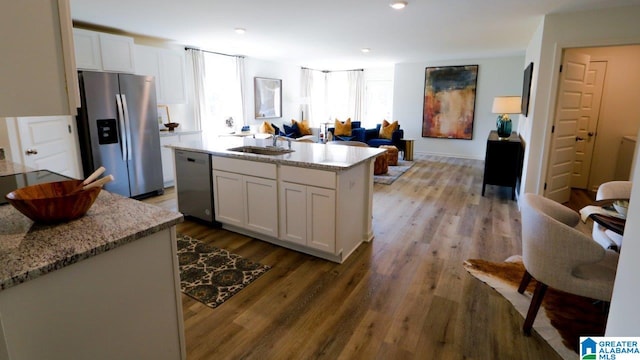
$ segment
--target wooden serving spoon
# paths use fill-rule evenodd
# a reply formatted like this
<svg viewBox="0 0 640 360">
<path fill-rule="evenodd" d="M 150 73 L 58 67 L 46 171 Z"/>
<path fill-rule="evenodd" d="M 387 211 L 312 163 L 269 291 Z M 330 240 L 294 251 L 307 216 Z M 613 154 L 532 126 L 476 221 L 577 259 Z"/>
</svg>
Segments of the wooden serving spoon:
<svg viewBox="0 0 640 360">
<path fill-rule="evenodd" d="M 86 190 L 91 188 L 100 186 L 100 187 L 109 182 L 113 181 L 114 179 L 113 175 L 108 175 L 98 180 L 92 182 L 82 187 L 82 190 Z"/>
<path fill-rule="evenodd" d="M 104 174 L 105 168 L 102 166 L 101 166 L 97 169 L 82 182 L 82 186 L 85 186 L 89 184 L 99 177 L 103 172 Z"/>
</svg>

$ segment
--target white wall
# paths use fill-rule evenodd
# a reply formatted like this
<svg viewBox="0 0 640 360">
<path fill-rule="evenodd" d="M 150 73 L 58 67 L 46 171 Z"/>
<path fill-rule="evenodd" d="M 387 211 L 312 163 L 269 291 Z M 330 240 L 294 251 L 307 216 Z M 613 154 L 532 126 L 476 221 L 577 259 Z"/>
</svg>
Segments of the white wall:
<svg viewBox="0 0 640 360">
<path fill-rule="evenodd" d="M 558 72 L 563 48 L 631 44 L 640 44 L 640 27 L 637 22 L 640 17 L 640 6 L 634 6 L 566 14 L 547 15 L 538 30 L 534 35 L 527 50 L 526 59 L 536 62 L 538 71 L 534 71 L 535 85 L 531 91 L 535 93 L 532 97 L 531 115 L 521 124 L 522 134 L 527 144 L 522 188 L 522 192 L 542 193 L 550 139 L 550 133 L 558 81 Z M 640 242 L 634 240 L 640 238 L 640 189 L 634 186 L 631 202 L 615 287 L 607 327 L 607 336 L 637 336 L 640 319 L 640 312 L 636 311 L 640 290 L 636 276 L 640 271 L 640 264 L 637 260 L 640 256 Z M 634 177 L 640 176 L 640 167 L 635 166 Z"/>
<path fill-rule="evenodd" d="M 507 57 L 476 59 L 463 59 L 444 61 L 396 64 L 395 69 L 394 83 L 393 120 L 398 120 L 404 131 L 404 137 L 414 139 L 414 151 L 419 152 L 466 158 L 485 159 L 486 141 L 490 131 L 496 129 L 496 115 L 491 113 L 492 102 L 495 96 L 511 95 L 521 96 L 522 90 L 523 72 L 525 67 L 524 55 Z M 436 66 L 475 65 L 479 65 L 476 91 L 475 112 L 472 140 L 466 140 L 427 138 L 422 138 L 422 127 L 424 95 L 425 68 Z M 514 132 L 518 127 L 518 116 L 512 116 Z"/>
<path fill-rule="evenodd" d="M 290 124 L 292 119 L 299 120 L 301 116 L 300 97 L 300 67 L 295 65 L 279 63 L 252 58 L 245 58 L 245 81 L 244 88 L 245 110 L 245 123 L 256 128 L 265 121 L 279 125 L 283 123 Z M 254 112 L 254 77 L 262 77 L 280 79 L 282 80 L 282 118 L 267 119 L 256 120 Z"/>
</svg>

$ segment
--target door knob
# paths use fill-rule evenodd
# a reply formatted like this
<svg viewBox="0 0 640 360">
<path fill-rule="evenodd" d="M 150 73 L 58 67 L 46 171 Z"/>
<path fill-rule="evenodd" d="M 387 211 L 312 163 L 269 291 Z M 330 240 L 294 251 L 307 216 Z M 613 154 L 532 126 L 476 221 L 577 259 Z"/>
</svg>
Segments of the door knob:
<svg viewBox="0 0 640 360">
<path fill-rule="evenodd" d="M 584 141 L 585 139 L 581 137 L 576 136 L 576 142 L 580 141 Z"/>
<path fill-rule="evenodd" d="M 591 137 L 595 135 L 595 133 L 593 132 L 588 132 L 588 136 Z"/>
<path fill-rule="evenodd" d="M 25 152 L 26 155 L 34 155 L 38 154 L 38 153 L 37 149 L 27 149 Z"/>
</svg>

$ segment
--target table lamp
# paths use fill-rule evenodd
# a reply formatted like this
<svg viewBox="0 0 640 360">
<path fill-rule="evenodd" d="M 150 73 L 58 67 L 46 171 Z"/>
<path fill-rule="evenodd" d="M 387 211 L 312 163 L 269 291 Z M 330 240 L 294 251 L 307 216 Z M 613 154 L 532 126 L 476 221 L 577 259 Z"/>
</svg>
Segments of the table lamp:
<svg viewBox="0 0 640 360">
<path fill-rule="evenodd" d="M 505 139 L 510 137 L 512 129 L 512 123 L 509 114 L 521 114 L 521 96 L 500 96 L 494 98 L 492 109 L 492 113 L 499 114 L 497 118 L 497 132 L 500 139 Z"/>
</svg>

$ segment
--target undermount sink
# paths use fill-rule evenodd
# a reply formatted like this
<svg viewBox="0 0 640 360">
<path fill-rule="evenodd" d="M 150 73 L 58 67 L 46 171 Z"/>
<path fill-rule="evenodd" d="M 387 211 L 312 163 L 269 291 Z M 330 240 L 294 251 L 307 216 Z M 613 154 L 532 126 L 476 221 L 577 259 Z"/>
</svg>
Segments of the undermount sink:
<svg viewBox="0 0 640 360">
<path fill-rule="evenodd" d="M 280 155 L 293 152 L 294 150 L 276 147 L 269 147 L 247 146 L 238 147 L 227 149 L 229 151 L 248 153 L 264 155 Z"/>
</svg>

